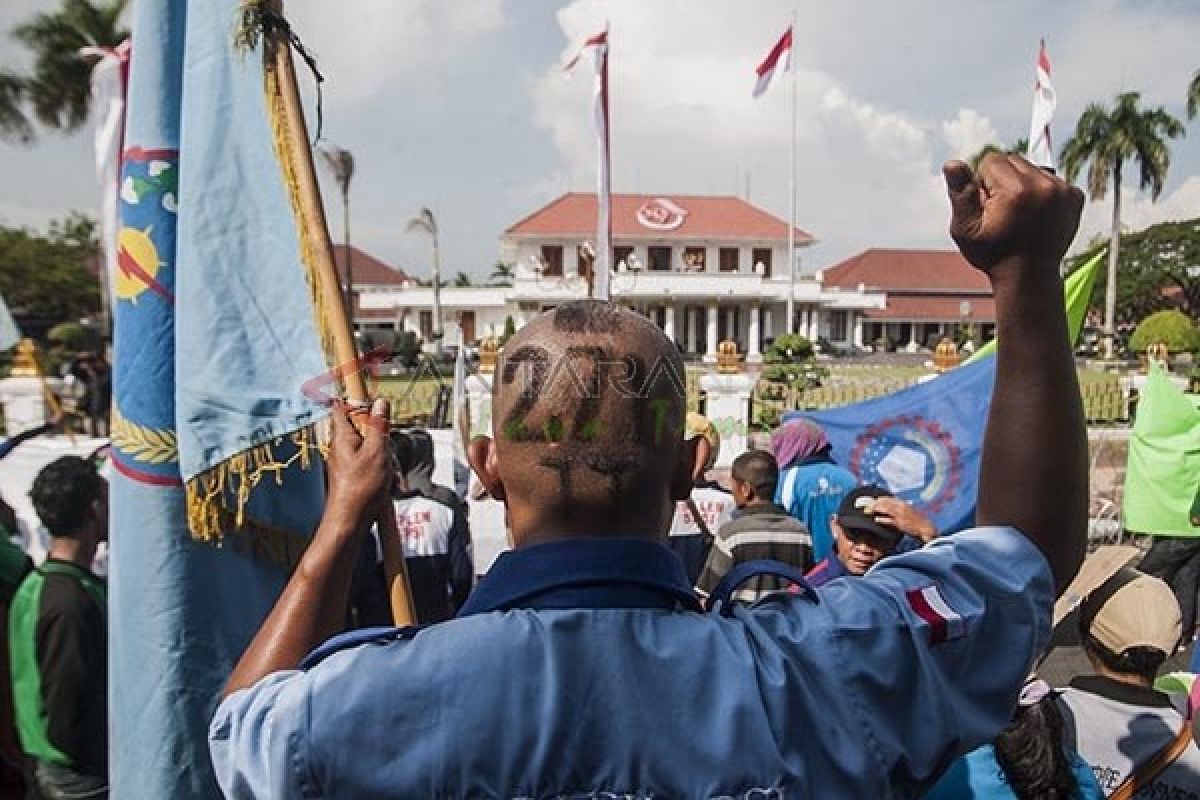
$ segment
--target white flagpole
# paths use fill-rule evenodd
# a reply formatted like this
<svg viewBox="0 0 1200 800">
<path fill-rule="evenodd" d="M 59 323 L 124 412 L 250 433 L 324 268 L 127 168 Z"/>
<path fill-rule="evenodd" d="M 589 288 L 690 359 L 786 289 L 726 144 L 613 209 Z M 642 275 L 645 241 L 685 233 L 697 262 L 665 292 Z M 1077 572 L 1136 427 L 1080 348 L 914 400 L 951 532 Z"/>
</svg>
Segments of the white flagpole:
<svg viewBox="0 0 1200 800">
<path fill-rule="evenodd" d="M 786 308 L 787 316 L 787 324 L 786 329 L 789 334 L 795 333 L 795 239 L 796 213 L 796 152 L 797 130 L 796 116 L 797 92 L 797 71 L 794 58 L 797 15 L 793 10 L 791 26 L 791 40 L 788 52 L 788 66 L 791 73 L 791 100 L 790 105 L 791 127 L 791 161 L 789 198 L 790 196 L 790 210 L 788 234 L 787 266 L 789 273 L 788 295 Z"/>
</svg>

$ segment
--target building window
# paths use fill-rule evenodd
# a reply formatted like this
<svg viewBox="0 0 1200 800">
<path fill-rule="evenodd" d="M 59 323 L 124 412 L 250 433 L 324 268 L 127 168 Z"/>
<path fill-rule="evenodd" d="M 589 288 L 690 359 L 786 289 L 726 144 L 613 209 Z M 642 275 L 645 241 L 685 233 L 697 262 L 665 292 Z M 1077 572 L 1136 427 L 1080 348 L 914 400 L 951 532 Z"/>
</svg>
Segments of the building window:
<svg viewBox="0 0 1200 800">
<path fill-rule="evenodd" d="M 762 277 L 769 277 L 772 273 L 772 250 L 769 248 L 753 248 L 752 253 L 753 269 L 757 275 L 760 263 L 762 266 Z"/>
<path fill-rule="evenodd" d="M 420 335 L 422 339 L 428 341 L 433 339 L 433 315 L 431 310 L 421 310 L 419 313 L 419 325 Z"/>
<path fill-rule="evenodd" d="M 831 341 L 846 341 L 847 337 L 848 319 L 848 314 L 844 311 L 835 311 L 830 314 L 830 333 L 829 337 Z"/>
<path fill-rule="evenodd" d="M 740 252 L 738 248 L 734 247 L 722 247 L 719 251 L 719 267 L 721 272 L 738 272 L 740 265 Z"/>
<path fill-rule="evenodd" d="M 671 247 L 651 246 L 648 250 L 649 269 L 652 271 L 671 271 Z"/>
<path fill-rule="evenodd" d="M 627 246 L 615 246 L 613 249 L 613 258 L 612 265 L 613 269 L 619 269 L 623 261 L 629 267 L 629 262 L 633 252 L 633 247 Z"/>
<path fill-rule="evenodd" d="M 546 276 L 563 276 L 563 247 L 556 245 L 543 245 L 541 248 L 541 255 L 544 265 L 542 274 Z"/>
<path fill-rule="evenodd" d="M 701 272 L 705 271 L 706 259 L 706 248 L 702 247 L 686 247 L 684 250 L 683 259 L 684 269 L 689 272 Z"/>
</svg>

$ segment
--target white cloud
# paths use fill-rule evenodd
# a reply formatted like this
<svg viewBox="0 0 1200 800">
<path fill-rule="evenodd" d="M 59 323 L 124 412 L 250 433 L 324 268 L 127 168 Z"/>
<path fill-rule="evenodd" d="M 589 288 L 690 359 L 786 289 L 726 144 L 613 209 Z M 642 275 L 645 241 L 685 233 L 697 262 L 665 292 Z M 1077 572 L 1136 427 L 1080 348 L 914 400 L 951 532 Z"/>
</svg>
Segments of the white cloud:
<svg viewBox="0 0 1200 800">
<path fill-rule="evenodd" d="M 322 70 L 336 87 L 337 102 L 351 105 L 370 100 L 397 83 L 423 80 L 440 72 L 439 67 L 460 58 L 480 39 L 503 25 L 502 0 L 456 0 L 449 2 L 434 0 L 408 0 L 402 4 L 389 0 L 360 0 L 334 8 L 327 0 L 292 0 L 288 4 L 288 14 L 294 29 L 315 52 Z"/>
<path fill-rule="evenodd" d="M 947 210 L 937 166 L 948 156 L 969 154 L 988 139 L 1007 144 L 1027 134 L 1037 38 L 1047 37 L 1060 103 L 1053 133 L 1061 144 L 1086 102 L 1109 101 L 1121 89 L 1142 89 L 1145 101 L 1182 116 L 1183 89 L 1197 67 L 1194 43 L 1200 40 L 1200 4 L 1173 1 L 1083 0 L 1070 4 L 930 0 L 888 4 L 865 0 L 801 4 L 785 0 L 732 3 L 727 0 L 556 0 L 555 4 L 496 0 L 289 0 L 288 13 L 326 75 L 326 136 L 354 152 L 359 164 L 352 197 L 356 242 L 385 260 L 424 274 L 430 257 L 427 241 L 403 234 L 403 221 L 424 204 L 436 209 L 443 227 L 444 265 L 485 273 L 497 256 L 497 238 L 505 227 L 564 190 L 593 188 L 595 155 L 590 116 L 591 66 L 585 62 L 570 80 L 558 68 L 583 38 L 611 21 L 615 176 L 617 190 L 739 194 L 783 217 L 788 211 L 790 73 L 780 73 L 766 97 L 751 99 L 755 67 L 797 11 L 794 62 L 797 66 L 798 222 L 821 239 L 804 257 L 805 266 L 821 267 L 869 246 L 948 247 Z M 45 135 L 32 149 L 0 144 L 0 218 L 28 225 L 97 205 L 89 131 L 73 136 Z M 1172 177 L 1159 204 L 1129 190 L 1124 220 L 1132 226 L 1199 213 L 1200 129 L 1193 125 L 1192 136 L 1173 145 Z M 3 0 L 0 4 L 0 61 L 18 69 L 28 65 L 27 53 L 3 32 L 35 10 L 54 8 L 61 0 Z M 1110 205 L 1088 204 L 1082 237 L 1107 229 Z M 340 233 L 340 204 L 328 195 L 332 225 Z"/>
<path fill-rule="evenodd" d="M 1148 192 L 1139 192 L 1135 184 L 1123 184 L 1121 216 L 1122 230 L 1135 231 L 1162 222 L 1200 218 L 1200 176 L 1194 175 L 1189 177 L 1173 191 L 1165 194 L 1156 202 L 1152 201 Z M 1111 190 L 1101 202 L 1089 202 L 1085 208 L 1079 232 L 1076 238 L 1075 249 L 1082 249 L 1097 236 L 1107 236 L 1111 229 L 1112 197 Z"/>
<path fill-rule="evenodd" d="M 791 75 L 781 74 L 762 99 L 751 98 L 754 64 L 774 40 L 769 32 L 756 38 L 742 35 L 747 16 L 734 6 L 706 6 L 704 49 L 694 46 L 700 34 L 686 30 L 663 36 L 681 17 L 678 2 L 608 6 L 612 23 L 610 77 L 613 127 L 614 187 L 616 191 L 741 194 L 744 186 L 736 177 L 750 173 L 751 200 L 783 216 L 787 214 L 790 129 L 788 118 Z M 946 205 L 939 170 L 942 127 L 902 110 L 889 108 L 856 95 L 829 74 L 797 64 L 797 221 L 823 243 L 804 263 L 818 266 L 869 245 L 925 245 L 945 243 Z M 595 178 L 595 145 L 591 115 L 592 69 L 585 62 L 572 80 L 565 80 L 556 65 L 547 68 L 533 90 L 537 123 L 548 131 L 560 158 L 552 171 L 568 174 L 574 190 L 592 190 Z M 596 27 L 593 0 L 578 0 L 558 15 L 569 41 L 578 42 Z M 988 122 L 975 112 L 960 112 L 959 120 L 946 122 L 950 129 L 978 137 Z"/>
<path fill-rule="evenodd" d="M 967 159 L 974 155 L 986 144 L 1000 144 L 1000 136 L 989 119 L 973 109 L 964 108 L 959 110 L 954 119 L 944 121 L 941 127 L 942 135 L 950 149 L 951 155 L 961 159 Z"/>
</svg>

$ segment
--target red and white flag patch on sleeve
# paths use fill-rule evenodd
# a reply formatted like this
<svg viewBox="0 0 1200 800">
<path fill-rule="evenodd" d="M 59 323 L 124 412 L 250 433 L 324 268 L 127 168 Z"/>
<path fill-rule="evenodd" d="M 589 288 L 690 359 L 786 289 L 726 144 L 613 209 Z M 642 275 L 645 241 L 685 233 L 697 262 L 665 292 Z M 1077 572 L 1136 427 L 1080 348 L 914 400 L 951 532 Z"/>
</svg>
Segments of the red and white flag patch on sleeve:
<svg viewBox="0 0 1200 800">
<path fill-rule="evenodd" d="M 935 645 L 961 638 L 966 635 L 966 620 L 951 607 L 935 585 L 924 586 L 906 591 L 906 599 L 912 609 L 930 627 L 929 644 Z"/>
</svg>

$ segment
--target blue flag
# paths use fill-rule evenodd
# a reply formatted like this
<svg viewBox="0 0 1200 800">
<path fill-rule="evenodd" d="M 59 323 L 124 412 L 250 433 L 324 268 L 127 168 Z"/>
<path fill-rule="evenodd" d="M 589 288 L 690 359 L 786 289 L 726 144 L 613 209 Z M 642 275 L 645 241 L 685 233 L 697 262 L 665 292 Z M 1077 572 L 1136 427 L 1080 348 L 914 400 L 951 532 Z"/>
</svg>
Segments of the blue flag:
<svg viewBox="0 0 1200 800">
<path fill-rule="evenodd" d="M 113 459 L 110 595 L 110 776 L 113 798 L 209 798 L 219 796 L 207 752 L 207 725 L 227 676 L 272 606 L 317 521 L 323 500 L 320 460 L 314 453 L 313 425 L 324 413 L 300 388 L 326 371 L 285 173 L 277 152 L 261 49 L 235 45 L 242 19 L 241 0 L 137 2 L 133 16 L 133 48 L 120 198 L 121 225 L 115 269 Z"/>
<path fill-rule="evenodd" d="M 883 397 L 845 407 L 810 413 L 790 412 L 782 416 L 784 420 L 807 415 L 823 427 L 833 447 L 834 460 L 851 471 L 860 481 L 884 487 L 930 516 L 943 534 L 970 527 L 974 521 L 982 445 L 995 377 L 997 339 L 991 341 L 960 366 L 932 380 Z M 1105 251 L 1101 249 L 1066 278 L 1063 289 L 1069 339 L 1073 342 L 1078 339 Z"/>
<path fill-rule="evenodd" d="M 885 487 L 929 516 L 943 534 L 962 529 L 972 524 L 976 502 L 982 442 L 995 376 L 995 356 L 957 368 L 927 382 L 885 396 L 844 407 L 815 412 L 789 412 L 783 420 L 805 415 L 822 426 L 832 444 L 834 460 L 852 472 L 861 482 Z"/>
</svg>

